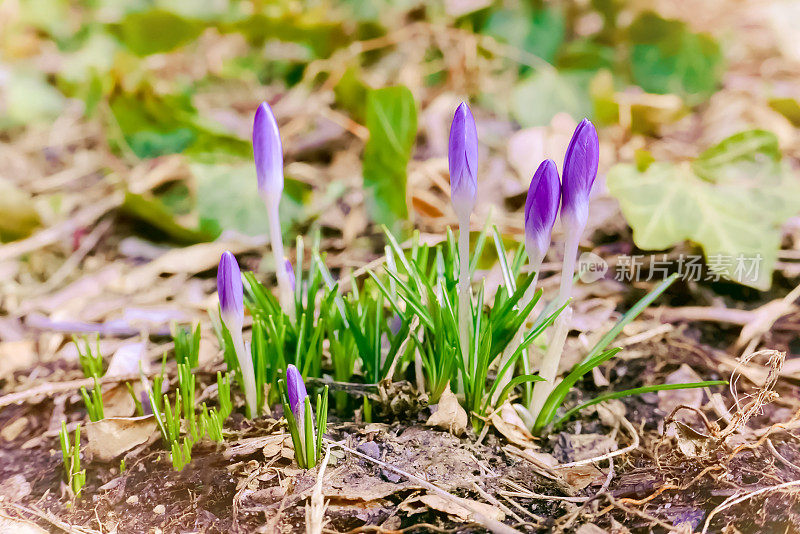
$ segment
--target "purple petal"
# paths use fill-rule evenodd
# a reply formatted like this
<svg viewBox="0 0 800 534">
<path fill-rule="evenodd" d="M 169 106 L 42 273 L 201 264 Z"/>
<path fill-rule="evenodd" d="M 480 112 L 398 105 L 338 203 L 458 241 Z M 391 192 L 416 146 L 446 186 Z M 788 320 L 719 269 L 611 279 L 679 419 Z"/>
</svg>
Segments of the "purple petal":
<svg viewBox="0 0 800 534">
<path fill-rule="evenodd" d="M 287 369 L 286 374 L 287 391 L 289 399 L 289 405 L 299 423 L 300 416 L 298 414 L 304 410 L 303 405 L 307 396 L 307 392 L 301 374 L 294 365 L 290 364 Z"/>
<path fill-rule="evenodd" d="M 551 235 L 558 210 L 561 193 L 561 186 L 556 165 L 550 158 L 543 161 L 537 169 L 531 181 L 526 200 L 525 209 L 525 232 L 527 252 L 532 261 L 537 262 L 544 258 L 551 241 Z"/>
<path fill-rule="evenodd" d="M 262 102 L 258 108 L 255 115 L 252 140 L 258 181 L 258 189 L 261 194 L 282 192 L 284 183 L 283 170 L 283 158 L 281 138 L 275 118 L 270 107 L 266 102 Z"/>
<path fill-rule="evenodd" d="M 562 177 L 562 216 L 567 224 L 584 226 L 588 215 L 588 200 L 591 189 L 597 174 L 599 157 L 599 144 L 596 129 L 590 121 L 584 119 L 577 127 L 573 135 L 566 153 Z"/>
<path fill-rule="evenodd" d="M 243 288 L 240 269 L 235 257 L 230 251 L 225 251 L 222 255 L 219 263 L 217 275 L 217 287 L 221 311 L 223 315 L 232 315 L 240 320 L 243 320 L 244 311 L 243 304 Z"/>
<path fill-rule="evenodd" d="M 477 183 L 478 144 L 477 132 L 473 116 L 469 107 L 466 103 L 462 102 L 455 112 L 450 131 L 448 156 L 451 190 L 451 200 L 457 213 L 467 208 L 470 212 L 475 202 Z"/>
</svg>

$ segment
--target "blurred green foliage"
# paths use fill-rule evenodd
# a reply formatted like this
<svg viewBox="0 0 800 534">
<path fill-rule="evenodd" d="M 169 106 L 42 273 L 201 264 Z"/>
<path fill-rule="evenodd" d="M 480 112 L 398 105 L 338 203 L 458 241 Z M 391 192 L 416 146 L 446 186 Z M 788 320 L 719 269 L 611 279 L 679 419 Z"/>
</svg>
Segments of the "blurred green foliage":
<svg viewBox="0 0 800 534">
<path fill-rule="evenodd" d="M 20 3 L 19 17 L 0 37 L 1 66 L 7 65 L 6 83 L 0 83 L 0 130 L 55 119 L 71 97 L 84 102 L 86 115 L 100 119 L 112 150 L 133 161 L 181 153 L 188 159 L 192 173 L 182 188 L 171 188 L 168 199 L 162 191 L 147 195 L 128 194 L 124 211 L 175 240 L 187 242 L 214 238 L 224 229 L 263 234 L 261 206 L 251 197 L 255 179 L 249 135 L 209 114 L 203 99 L 215 94 L 215 109 L 230 107 L 218 97 L 230 91 L 267 85 L 279 95 L 302 81 L 312 91 L 331 77 L 335 107 L 368 130 L 371 138 L 364 147 L 363 175 L 374 221 L 391 224 L 406 217 L 406 171 L 416 134 L 416 105 L 409 89 L 370 87 L 370 71 L 394 62 L 395 46 L 384 46 L 350 55 L 352 43 L 386 36 L 404 24 L 416 21 L 431 23 L 431 29 L 450 27 L 496 41 L 516 52 L 497 57 L 513 86 L 508 99 L 481 93 L 483 84 L 473 80 L 474 96 L 498 113 L 507 113 L 523 126 L 546 125 L 557 112 L 566 111 L 577 119 L 587 115 L 604 124 L 620 121 L 618 95 L 632 84 L 650 93 L 671 93 L 682 101 L 631 106 L 633 130 L 655 135 L 661 122 L 673 120 L 714 93 L 724 69 L 720 47 L 711 36 L 692 32 L 685 23 L 634 8 L 618 0 L 593 0 L 588 4 L 526 0 L 485 3 L 429 2 L 406 0 L 323 0 L 316 2 L 245 0 L 124 0 L 112 1 L 28 0 Z M 58 59 L 45 74 L 33 68 L 30 34 L 55 44 Z M 297 186 L 285 204 L 286 234 L 310 216 L 300 205 L 308 192 Z M 425 85 L 459 91 L 445 67 L 420 65 Z M 208 42 L 238 36 L 236 52 L 211 69 Z M 438 66 L 450 51 L 433 45 L 424 51 L 424 63 Z M 774 107 L 788 116 L 797 117 L 795 101 L 775 100 Z M 336 57 L 342 51 L 342 63 L 326 64 L 309 77 L 309 64 Z M 476 40 L 476 52 L 483 57 L 496 53 Z M 3 235 L 23 235 L 36 224 L 27 224 Z M 238 194 L 249 196 L 231 213 Z M 189 59 L 177 60 L 170 53 L 186 54 Z"/>
<path fill-rule="evenodd" d="M 416 109 L 413 96 L 407 87 L 400 86 L 372 90 L 367 94 L 366 123 L 370 136 L 364 150 L 363 163 L 364 186 L 370 193 L 370 209 L 372 216 L 377 222 L 388 225 L 392 225 L 399 220 L 407 218 L 406 196 L 406 170 L 416 136 L 417 126 Z"/>
</svg>

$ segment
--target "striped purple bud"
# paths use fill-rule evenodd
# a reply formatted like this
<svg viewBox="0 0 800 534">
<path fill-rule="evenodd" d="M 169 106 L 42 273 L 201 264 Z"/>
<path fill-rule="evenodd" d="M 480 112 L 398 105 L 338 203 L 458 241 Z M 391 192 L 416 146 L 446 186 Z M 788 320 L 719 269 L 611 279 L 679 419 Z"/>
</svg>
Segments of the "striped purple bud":
<svg viewBox="0 0 800 534">
<path fill-rule="evenodd" d="M 289 399 L 289 405 L 299 425 L 303 416 L 305 398 L 307 397 L 307 393 L 302 376 L 298 370 L 294 365 L 289 364 L 286 373 L 286 379 L 287 391 Z"/>
<path fill-rule="evenodd" d="M 262 102 L 256 112 L 254 122 L 252 139 L 257 176 L 259 193 L 264 197 L 270 195 L 280 196 L 284 186 L 282 145 L 277 123 L 270 107 L 266 102 Z"/>
<path fill-rule="evenodd" d="M 582 231 L 586 224 L 588 216 L 588 210 L 589 194 L 597 174 L 599 157 L 599 143 L 595 127 L 589 120 L 583 119 L 574 132 L 565 156 L 562 178 L 562 197 L 561 218 L 567 228 Z"/>
<path fill-rule="evenodd" d="M 561 194 L 561 186 L 556 165 L 550 158 L 542 162 L 532 177 L 525 204 L 525 238 L 526 250 L 532 264 L 538 268 L 542 261 L 550 245 L 552 231 L 558 211 Z"/>
<path fill-rule="evenodd" d="M 240 269 L 236 259 L 230 251 L 225 251 L 222 255 L 219 264 L 217 274 L 217 286 L 222 318 L 226 323 L 230 320 L 237 320 L 240 325 L 244 318 L 243 295 L 243 287 Z"/>
<path fill-rule="evenodd" d="M 477 186 L 478 144 L 477 132 L 473 116 L 469 107 L 466 103 L 462 102 L 456 110 L 450 127 L 448 156 L 451 191 L 451 201 L 458 217 L 463 219 L 468 217 L 474 206 Z"/>
</svg>

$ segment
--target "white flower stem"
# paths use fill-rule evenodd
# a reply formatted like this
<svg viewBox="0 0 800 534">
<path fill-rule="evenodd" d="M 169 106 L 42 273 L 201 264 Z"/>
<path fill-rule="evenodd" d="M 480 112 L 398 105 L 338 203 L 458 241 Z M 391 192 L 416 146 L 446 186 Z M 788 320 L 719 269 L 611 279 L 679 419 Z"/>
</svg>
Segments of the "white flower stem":
<svg viewBox="0 0 800 534">
<path fill-rule="evenodd" d="M 265 194 L 263 198 L 268 211 L 270 231 L 270 239 L 274 260 L 279 292 L 279 300 L 282 310 L 294 320 L 295 312 L 293 300 L 293 293 L 288 276 L 284 268 L 284 263 L 285 259 L 279 212 L 280 194 Z"/>
<path fill-rule="evenodd" d="M 535 421 L 554 387 L 561 357 L 572 318 L 572 307 L 566 307 L 556 320 L 553 334 L 539 369 L 539 375 L 546 381 L 535 383 L 533 394 L 529 410 Z M 563 262 L 560 287 L 556 302 L 559 307 L 563 305 L 571 298 L 576 260 L 580 236 L 584 228 L 572 228 L 567 230 L 564 258 Z"/>
<path fill-rule="evenodd" d="M 246 401 L 250 414 L 251 419 L 257 417 L 257 396 L 254 369 L 252 359 L 245 347 L 242 334 L 242 325 L 240 321 L 236 321 L 226 320 L 225 322 L 230 332 L 239 365 L 241 371 Z"/>
<path fill-rule="evenodd" d="M 572 318 L 572 308 L 567 306 L 556 319 L 554 333 L 543 359 L 538 374 L 546 380 L 535 383 L 529 411 L 532 415 L 535 422 L 548 397 L 556 385 L 556 378 L 561 356 Z"/>
<path fill-rule="evenodd" d="M 567 230 L 565 245 L 565 251 L 562 269 L 560 285 L 557 301 L 559 306 L 563 305 L 572 296 L 573 282 L 580 236 L 584 228 Z"/>
<path fill-rule="evenodd" d="M 459 216 L 459 235 L 458 246 L 460 262 L 458 291 L 459 295 L 459 307 L 458 311 L 459 331 L 459 338 L 464 366 L 468 373 L 475 373 L 469 366 L 469 325 L 471 320 L 470 289 L 470 281 L 469 266 L 470 262 L 469 251 L 469 212 L 464 216 Z"/>
</svg>

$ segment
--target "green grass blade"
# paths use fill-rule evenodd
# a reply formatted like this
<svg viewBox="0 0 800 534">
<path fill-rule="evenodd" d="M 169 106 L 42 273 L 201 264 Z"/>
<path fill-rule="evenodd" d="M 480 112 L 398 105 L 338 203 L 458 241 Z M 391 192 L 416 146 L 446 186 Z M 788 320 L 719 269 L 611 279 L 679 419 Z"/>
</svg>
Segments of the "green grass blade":
<svg viewBox="0 0 800 534">
<path fill-rule="evenodd" d="M 637 395 L 652 392 L 683 389 L 689 389 L 721 385 L 727 385 L 729 382 L 722 380 L 713 380 L 700 382 L 677 384 L 664 384 L 647 386 L 603 394 L 591 400 L 577 406 L 569 410 L 553 424 L 557 428 L 563 424 L 572 416 L 578 412 L 586 408 L 608 400 L 618 399 L 623 397 Z"/>
<path fill-rule="evenodd" d="M 528 375 L 521 375 L 513 378 L 503 389 L 498 397 L 496 405 L 499 406 L 503 403 L 510 390 L 520 384 L 530 382 L 544 381 L 544 378 L 543 378 L 537 374 L 530 374 Z"/>
<path fill-rule="evenodd" d="M 586 363 L 602 351 L 613 341 L 626 325 L 634 319 L 668 288 L 672 285 L 681 273 L 674 273 L 663 281 L 634 305 L 629 311 L 624 314 L 611 330 L 604 335 L 591 350 L 584 359 L 582 363 Z"/>
<path fill-rule="evenodd" d="M 534 433 L 539 433 L 552 421 L 555 416 L 556 410 L 560 407 L 569 391 L 579 379 L 595 367 L 609 360 L 621 350 L 620 348 L 613 348 L 596 356 L 589 362 L 576 366 L 553 390 L 548 397 L 542 409 L 537 418 L 534 428 Z"/>
</svg>

